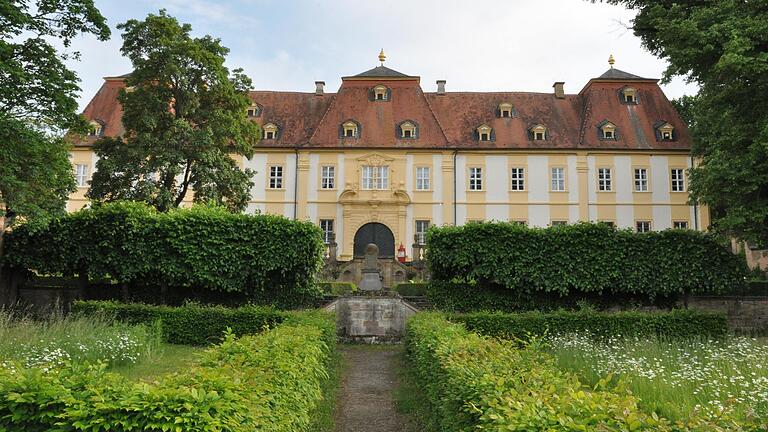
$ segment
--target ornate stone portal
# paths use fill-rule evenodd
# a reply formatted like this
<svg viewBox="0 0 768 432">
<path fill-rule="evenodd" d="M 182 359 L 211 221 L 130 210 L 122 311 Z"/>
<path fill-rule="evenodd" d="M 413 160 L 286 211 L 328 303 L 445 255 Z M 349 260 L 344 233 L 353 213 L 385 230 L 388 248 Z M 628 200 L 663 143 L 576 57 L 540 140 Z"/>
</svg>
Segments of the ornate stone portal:
<svg viewBox="0 0 768 432">
<path fill-rule="evenodd" d="M 378 267 L 378 262 L 379 248 L 374 244 L 368 244 L 366 247 L 362 271 L 362 280 L 360 281 L 359 288 L 362 291 L 379 291 L 382 289 L 381 274 Z"/>
</svg>

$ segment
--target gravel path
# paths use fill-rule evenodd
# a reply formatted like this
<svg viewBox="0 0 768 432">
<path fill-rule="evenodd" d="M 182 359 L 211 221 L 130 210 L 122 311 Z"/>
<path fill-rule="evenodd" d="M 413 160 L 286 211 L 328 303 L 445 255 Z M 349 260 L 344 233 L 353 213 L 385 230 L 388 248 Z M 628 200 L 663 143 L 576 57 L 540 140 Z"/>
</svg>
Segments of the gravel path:
<svg viewBox="0 0 768 432">
<path fill-rule="evenodd" d="M 347 365 L 340 395 L 340 411 L 336 423 L 337 432 L 401 432 L 407 430 L 407 422 L 396 410 L 394 399 L 394 392 L 397 385 L 397 370 L 398 358 L 403 348 L 399 346 L 360 346 L 351 345 L 341 348 Z"/>
</svg>

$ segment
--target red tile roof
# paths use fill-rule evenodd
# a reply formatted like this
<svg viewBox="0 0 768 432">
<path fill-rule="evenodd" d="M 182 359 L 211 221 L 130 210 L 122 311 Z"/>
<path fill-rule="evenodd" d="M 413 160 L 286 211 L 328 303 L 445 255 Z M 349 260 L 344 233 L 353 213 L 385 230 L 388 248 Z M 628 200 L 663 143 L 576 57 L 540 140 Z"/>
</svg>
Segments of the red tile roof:
<svg viewBox="0 0 768 432">
<path fill-rule="evenodd" d="M 262 107 L 261 115 L 255 119 L 259 124 L 274 123 L 279 127 L 278 138 L 260 141 L 260 147 L 313 148 L 416 148 L 505 149 L 669 149 L 690 150 L 690 138 L 684 123 L 655 81 L 612 69 L 597 78 L 590 80 L 581 92 L 558 98 L 552 93 L 504 92 L 475 93 L 471 92 L 424 93 L 419 84 L 419 77 L 405 75 L 382 66 L 356 76 L 344 77 L 338 93 L 319 95 L 312 93 L 251 91 L 251 98 Z M 122 110 L 116 96 L 125 83 L 119 78 L 109 78 L 83 112 L 87 118 L 101 121 L 105 126 L 105 135 L 119 135 L 123 133 L 121 121 Z M 661 121 L 674 125 L 676 141 L 657 141 L 654 126 Z M 401 139 L 396 126 L 407 119 L 418 124 L 418 136 L 413 139 Z M 351 119 L 360 124 L 360 138 L 344 138 L 340 136 L 340 124 Z M 618 140 L 599 140 L 598 124 L 606 120 L 616 125 Z M 621 103 L 620 92 L 626 85 L 636 89 L 639 105 Z M 373 101 L 370 89 L 380 84 L 388 86 L 390 99 L 386 101 Z M 547 126 L 547 140 L 532 141 L 528 130 L 537 123 Z M 493 127 L 493 140 L 477 141 L 475 131 L 482 123 Z M 510 103 L 513 107 L 513 118 L 499 118 L 497 111 L 500 103 Z"/>
</svg>

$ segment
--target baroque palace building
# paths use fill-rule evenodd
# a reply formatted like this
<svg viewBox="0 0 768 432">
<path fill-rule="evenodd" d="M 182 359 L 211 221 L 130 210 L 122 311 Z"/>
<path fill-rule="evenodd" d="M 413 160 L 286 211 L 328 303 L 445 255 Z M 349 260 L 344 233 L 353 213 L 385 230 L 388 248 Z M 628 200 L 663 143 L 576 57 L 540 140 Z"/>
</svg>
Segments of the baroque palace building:
<svg viewBox="0 0 768 432">
<path fill-rule="evenodd" d="M 256 170 L 247 211 L 277 214 L 318 224 L 336 244 L 336 259 L 344 261 L 361 256 L 367 243 L 379 244 L 381 258 L 393 257 L 399 246 L 423 243 L 423 233 L 429 225 L 460 225 L 475 221 L 514 221 L 537 227 L 596 220 L 639 231 L 685 228 L 703 230 L 710 224 L 707 209 L 688 204 L 686 169 L 692 166 L 691 143 L 686 127 L 656 81 L 613 69 L 613 57 L 606 72 L 590 81 L 576 94 L 565 94 L 563 82 L 555 82 L 551 93 L 511 92 L 449 92 L 439 80 L 436 91 L 424 92 L 418 78 L 385 68 L 383 50 L 380 56 L 382 65 L 356 75 L 344 77 L 337 93 L 326 93 L 321 80 L 310 93 L 266 91 L 251 91 L 252 103 L 247 115 L 262 126 L 264 135 L 253 158 L 239 160 L 241 167 Z M 97 159 L 90 146 L 99 137 L 121 135 L 121 107 L 116 97 L 125 84 L 124 77 L 107 78 L 83 113 L 93 124 L 92 134 L 73 146 L 72 161 L 80 188 L 67 204 L 70 211 L 87 205 L 84 194 Z"/>
</svg>

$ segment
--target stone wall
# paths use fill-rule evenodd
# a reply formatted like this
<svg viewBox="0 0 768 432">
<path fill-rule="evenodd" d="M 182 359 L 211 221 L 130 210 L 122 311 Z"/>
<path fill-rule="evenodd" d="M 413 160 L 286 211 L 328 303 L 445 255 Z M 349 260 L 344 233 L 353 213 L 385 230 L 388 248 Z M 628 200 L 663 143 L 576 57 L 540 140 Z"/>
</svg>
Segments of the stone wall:
<svg viewBox="0 0 768 432">
<path fill-rule="evenodd" d="M 416 313 L 417 309 L 399 297 L 356 296 L 339 298 L 324 308 L 329 311 L 335 311 L 337 318 L 337 334 L 344 340 L 373 343 L 397 341 L 403 336 L 407 318 Z"/>
<path fill-rule="evenodd" d="M 768 334 L 768 297 L 729 297 L 725 296 L 711 297 L 705 297 L 690 297 L 688 304 L 689 308 L 719 312 L 726 312 L 728 316 L 729 326 L 736 331 L 754 334 Z"/>
</svg>

